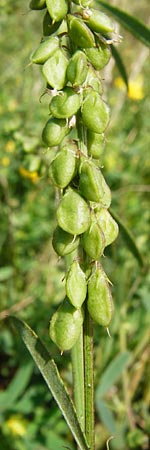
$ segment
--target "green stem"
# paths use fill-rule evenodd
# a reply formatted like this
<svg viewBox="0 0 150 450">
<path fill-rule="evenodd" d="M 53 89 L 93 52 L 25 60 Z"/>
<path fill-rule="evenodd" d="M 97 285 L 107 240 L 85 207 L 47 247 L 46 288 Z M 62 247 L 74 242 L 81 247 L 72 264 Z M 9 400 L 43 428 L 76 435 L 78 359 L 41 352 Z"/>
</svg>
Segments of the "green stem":
<svg viewBox="0 0 150 450">
<path fill-rule="evenodd" d="M 90 450 L 94 450 L 95 446 L 94 427 L 94 392 L 93 359 L 93 324 L 87 308 L 87 302 L 85 302 L 85 308 L 84 331 L 84 365 L 85 387 L 85 433 L 86 437 Z"/>
<path fill-rule="evenodd" d="M 79 338 L 77 342 L 74 346 L 71 352 L 72 364 L 73 379 L 74 401 L 78 418 L 82 431 L 85 432 L 85 406 L 84 385 L 84 369 L 83 348 L 83 330 L 82 328 Z"/>
<path fill-rule="evenodd" d="M 73 386 L 74 402 L 78 418 L 82 431 L 85 432 L 85 408 L 84 387 L 84 365 L 83 344 L 83 329 L 81 329 L 81 332 L 78 340 L 74 346 L 71 351 L 72 368 L 73 378 Z M 66 269 L 68 269 L 73 260 L 78 257 L 78 250 L 76 249 L 75 251 L 65 257 Z"/>
</svg>

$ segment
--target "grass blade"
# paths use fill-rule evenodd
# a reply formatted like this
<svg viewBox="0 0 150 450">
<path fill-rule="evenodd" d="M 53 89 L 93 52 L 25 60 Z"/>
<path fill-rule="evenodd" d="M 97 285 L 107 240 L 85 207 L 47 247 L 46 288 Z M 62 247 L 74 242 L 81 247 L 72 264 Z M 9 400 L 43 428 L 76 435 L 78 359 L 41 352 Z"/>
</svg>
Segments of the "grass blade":
<svg viewBox="0 0 150 450">
<path fill-rule="evenodd" d="M 111 49 L 112 55 L 115 60 L 117 66 L 123 80 L 128 90 L 128 78 L 125 66 L 121 57 L 119 53 L 113 44 L 112 46 L 111 44 Z"/>
<path fill-rule="evenodd" d="M 97 3 L 103 6 L 106 10 L 110 12 L 115 19 L 126 29 L 130 32 L 139 40 L 148 47 L 150 47 L 150 31 L 143 23 L 138 20 L 133 16 L 109 4 L 102 0 L 97 0 Z"/>
<path fill-rule="evenodd" d="M 126 352 L 121 353 L 114 358 L 104 372 L 101 378 L 96 391 L 96 397 L 97 401 L 106 394 L 111 387 L 115 384 L 119 378 L 123 370 L 126 368 L 129 361 L 130 354 L 128 351 L 124 351 Z"/>
</svg>

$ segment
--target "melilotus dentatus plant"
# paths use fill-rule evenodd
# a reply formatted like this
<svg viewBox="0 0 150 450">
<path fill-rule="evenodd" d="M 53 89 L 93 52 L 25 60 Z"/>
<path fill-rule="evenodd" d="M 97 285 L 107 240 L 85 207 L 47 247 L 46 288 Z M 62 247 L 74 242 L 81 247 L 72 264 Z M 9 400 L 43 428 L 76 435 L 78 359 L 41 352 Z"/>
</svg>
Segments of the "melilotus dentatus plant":
<svg viewBox="0 0 150 450">
<path fill-rule="evenodd" d="M 117 39 L 113 23 L 108 16 L 99 10 L 93 8 L 92 1 L 86 0 L 30 0 L 30 10 L 45 10 L 41 43 L 31 56 L 31 63 L 42 65 L 42 74 L 46 81 L 46 91 L 49 95 L 50 101 L 47 121 L 42 132 L 43 142 L 49 151 L 55 148 L 55 156 L 49 166 L 49 177 L 59 193 L 59 203 L 56 213 L 57 225 L 53 235 L 52 244 L 55 251 L 60 257 L 65 257 L 66 263 L 66 271 L 65 282 L 66 296 L 56 311 L 50 319 L 49 333 L 52 340 L 59 348 L 62 354 L 71 348 L 74 386 L 74 401 L 79 422 L 89 448 L 94 449 L 93 365 L 93 322 L 97 323 L 107 331 L 113 314 L 113 303 L 110 286 L 110 282 L 103 268 L 103 259 L 105 248 L 115 240 L 118 234 L 118 226 L 109 211 L 111 200 L 111 193 L 101 169 L 103 162 L 102 156 L 105 144 L 105 132 L 109 123 L 109 108 L 103 97 L 103 85 L 100 72 L 108 62 L 111 56 L 111 44 Z"/>
</svg>

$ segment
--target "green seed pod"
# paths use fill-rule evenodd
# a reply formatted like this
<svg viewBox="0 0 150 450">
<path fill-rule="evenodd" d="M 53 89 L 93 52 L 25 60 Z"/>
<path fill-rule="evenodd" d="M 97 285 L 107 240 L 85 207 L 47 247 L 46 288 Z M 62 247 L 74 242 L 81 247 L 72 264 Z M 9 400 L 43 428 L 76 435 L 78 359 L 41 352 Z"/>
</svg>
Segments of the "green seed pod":
<svg viewBox="0 0 150 450">
<path fill-rule="evenodd" d="M 57 31 L 61 23 L 61 21 L 53 23 L 53 22 L 47 10 L 45 16 L 44 14 L 43 25 L 43 36 L 49 36 Z"/>
<path fill-rule="evenodd" d="M 56 37 L 51 37 L 41 42 L 38 48 L 32 53 L 31 58 L 30 58 L 32 63 L 41 64 L 43 64 L 46 60 L 52 56 L 59 47 L 59 41 L 58 37 L 54 36 Z"/>
<path fill-rule="evenodd" d="M 65 85 L 66 81 L 66 71 L 68 63 L 68 60 L 61 49 L 57 49 L 53 55 L 44 63 L 42 71 L 45 78 L 49 85 L 54 88 L 58 90 L 62 90 Z"/>
<path fill-rule="evenodd" d="M 78 50 L 74 53 L 74 54 L 69 61 L 67 68 L 66 76 L 68 81 L 74 86 L 79 86 L 85 81 L 88 71 L 87 60 L 86 56 L 82 51 Z"/>
<path fill-rule="evenodd" d="M 100 80 L 97 74 L 93 68 L 91 67 L 88 68 L 88 73 L 84 84 L 85 84 L 88 88 L 84 93 L 84 99 L 89 91 L 89 88 L 89 87 L 95 90 L 98 94 L 102 94 L 102 85 Z M 92 93 L 92 90 L 91 91 Z"/>
<path fill-rule="evenodd" d="M 50 111 L 54 117 L 59 118 L 68 118 L 76 114 L 79 109 L 81 105 L 81 98 L 80 94 L 75 93 L 75 92 L 72 88 L 68 87 L 65 87 L 63 91 L 58 93 L 58 95 L 54 96 L 51 101 L 50 106 Z"/>
<path fill-rule="evenodd" d="M 68 1 L 66 0 L 46 0 L 47 9 L 49 13 L 51 18 L 52 18 L 53 22 L 58 22 L 62 20 L 66 15 L 68 10 Z"/>
<path fill-rule="evenodd" d="M 105 245 L 105 238 L 103 233 L 100 227 L 96 221 L 95 214 L 91 214 L 91 222 L 90 226 L 86 232 L 82 235 L 81 239 L 81 243 L 83 247 L 83 248 L 89 257 L 96 261 L 97 260 L 98 260 L 103 253 Z"/>
<path fill-rule="evenodd" d="M 109 245 L 117 238 L 119 229 L 118 226 L 118 225 L 111 215 L 107 209 L 102 208 L 97 212 L 96 213 L 97 221 L 103 232 L 105 237 L 105 247 Z"/>
<path fill-rule="evenodd" d="M 84 125 L 92 131 L 96 133 L 103 133 L 103 132 L 106 128 L 108 124 L 109 118 L 109 109 L 105 102 L 102 100 L 99 94 L 91 89 L 88 89 L 88 92 L 83 102 L 83 104 L 81 110 L 82 114 L 82 118 Z"/>
<path fill-rule="evenodd" d="M 111 195 L 110 190 L 104 179 L 104 178 L 100 170 L 92 161 L 86 159 L 86 158 L 81 160 L 81 162 L 79 170 L 80 175 L 79 182 L 79 188 L 81 195 L 82 195 L 87 199 L 94 202 L 101 203 L 104 207 L 108 207 L 106 205 L 106 200 L 110 207 Z"/>
<path fill-rule="evenodd" d="M 90 3 L 92 3 L 93 0 L 73 0 L 73 4 L 74 3 L 83 7 L 88 7 Z"/>
<path fill-rule="evenodd" d="M 95 45 L 94 35 L 84 23 L 82 20 L 72 15 L 68 14 L 67 19 L 68 23 L 68 27 L 69 35 L 70 39 L 75 43 L 77 47 L 81 48 L 94 47 Z"/>
<path fill-rule="evenodd" d="M 91 156 L 96 159 L 99 159 L 103 152 L 104 148 L 104 136 L 103 134 L 95 133 L 88 129 L 87 132 L 87 143 L 88 155 Z"/>
<path fill-rule="evenodd" d="M 76 308 L 80 308 L 84 301 L 86 297 L 87 291 L 87 283 L 85 274 L 82 270 L 78 262 L 74 260 L 70 267 L 69 271 L 66 278 L 66 293 L 72 305 Z"/>
<path fill-rule="evenodd" d="M 113 313 L 113 303 L 111 294 L 105 273 L 103 272 L 101 268 L 97 268 L 95 272 L 91 277 L 89 280 L 88 287 L 88 302 L 87 300 L 88 310 L 90 315 L 95 322 L 105 327 L 108 327 L 112 317 Z"/>
<path fill-rule="evenodd" d="M 72 150 L 70 146 L 64 146 L 56 155 L 55 159 L 52 162 L 49 169 L 49 175 L 51 179 L 54 184 L 55 185 L 60 188 L 63 189 L 69 184 L 74 177 L 76 172 L 76 163 L 77 159 L 76 158 L 76 154 L 73 149 Z"/>
<path fill-rule="evenodd" d="M 85 49 L 85 52 L 89 61 L 95 69 L 95 70 L 99 71 L 99 70 L 103 69 L 104 66 L 107 65 L 111 55 L 109 47 L 103 44 L 98 44 L 100 45 L 96 48 L 91 48 Z"/>
<path fill-rule="evenodd" d="M 51 117 L 46 124 L 43 130 L 42 134 L 42 138 L 45 144 L 50 147 L 58 146 L 62 141 L 65 136 L 69 133 L 69 128 L 66 122 L 66 120 L 60 119 L 58 119 Z"/>
<path fill-rule="evenodd" d="M 106 33 L 113 32 L 114 30 L 114 25 L 109 17 L 105 14 L 98 10 L 94 9 L 89 9 L 87 10 L 83 10 L 82 13 L 82 17 L 83 19 L 89 27 L 92 30 L 98 33 Z"/>
<path fill-rule="evenodd" d="M 40 10 L 45 8 L 46 6 L 46 1 L 44 0 L 31 0 L 29 5 L 30 9 L 35 10 Z"/>
<path fill-rule="evenodd" d="M 85 200 L 75 191 L 71 188 L 68 188 L 61 201 L 57 211 L 56 214 L 59 226 L 66 231 L 71 234 L 76 235 L 82 234 L 89 227 L 90 219 L 90 211 L 88 206 Z"/>
<path fill-rule="evenodd" d="M 65 299 L 58 309 L 54 314 L 51 319 L 49 331 L 50 337 L 55 344 L 59 347 L 61 351 L 70 350 L 75 344 L 80 334 L 83 321 L 84 317 L 82 309 L 76 309 L 69 303 L 67 297 Z"/>
<path fill-rule="evenodd" d="M 59 256 L 63 256 L 62 257 L 71 253 L 78 247 L 80 239 L 79 237 L 75 237 L 71 234 L 70 234 L 63 230 L 58 226 L 57 226 L 53 234 L 52 244 L 55 251 Z"/>
</svg>

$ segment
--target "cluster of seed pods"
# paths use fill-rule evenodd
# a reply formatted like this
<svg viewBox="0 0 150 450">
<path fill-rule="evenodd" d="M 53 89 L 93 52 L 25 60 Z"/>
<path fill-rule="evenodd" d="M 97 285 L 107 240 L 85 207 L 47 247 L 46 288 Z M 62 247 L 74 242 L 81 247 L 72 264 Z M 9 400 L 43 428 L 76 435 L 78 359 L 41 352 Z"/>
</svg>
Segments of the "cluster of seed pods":
<svg viewBox="0 0 150 450">
<path fill-rule="evenodd" d="M 31 62 L 42 65 L 42 71 L 47 83 L 47 88 L 50 95 L 50 116 L 43 130 L 42 137 L 44 142 L 49 149 L 56 148 L 56 154 L 49 167 L 49 176 L 55 186 L 60 190 L 61 198 L 56 212 L 57 226 L 54 232 L 52 241 L 53 247 L 57 254 L 62 257 L 79 249 L 80 258 L 74 259 L 68 271 L 65 279 L 66 297 L 52 317 L 50 324 L 50 337 L 62 351 L 72 348 L 79 336 L 84 319 L 84 304 L 86 300 L 89 313 L 92 319 L 100 325 L 108 328 L 113 312 L 113 302 L 107 277 L 100 263 L 100 259 L 103 255 L 105 247 L 109 245 L 116 239 L 118 232 L 118 226 L 108 210 L 111 203 L 111 193 L 100 168 L 100 158 L 102 154 L 104 145 L 104 134 L 109 121 L 109 108 L 102 96 L 102 86 L 100 76 L 100 71 L 108 62 L 110 58 L 110 43 L 114 27 L 108 16 L 92 7 L 92 3 L 88 0 L 31 0 L 30 9 L 46 9 L 43 22 L 43 37 L 39 46 L 31 56 Z"/>
</svg>

